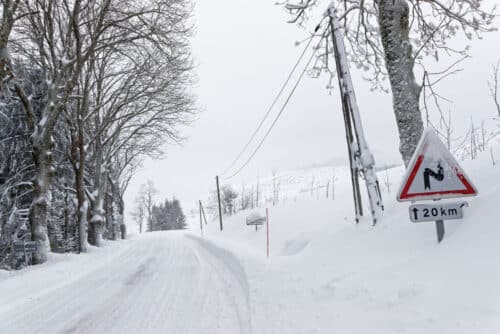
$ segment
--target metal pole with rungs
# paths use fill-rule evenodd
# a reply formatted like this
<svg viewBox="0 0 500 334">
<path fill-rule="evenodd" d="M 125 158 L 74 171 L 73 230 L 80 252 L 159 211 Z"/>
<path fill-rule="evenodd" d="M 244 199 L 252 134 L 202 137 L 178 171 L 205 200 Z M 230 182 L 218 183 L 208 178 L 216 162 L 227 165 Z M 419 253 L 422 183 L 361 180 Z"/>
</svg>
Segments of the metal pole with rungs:
<svg viewBox="0 0 500 334">
<path fill-rule="evenodd" d="M 337 72 L 342 100 L 346 105 L 354 134 L 352 149 L 354 168 L 359 168 L 364 177 L 370 205 L 374 225 L 376 224 L 383 208 L 382 200 L 378 188 L 378 180 L 374 168 L 375 162 L 364 135 L 361 119 L 358 106 L 356 99 L 351 76 L 348 64 L 347 56 L 341 28 L 336 9 L 331 5 L 327 13 L 330 19 L 330 24 L 334 49 Z"/>
</svg>

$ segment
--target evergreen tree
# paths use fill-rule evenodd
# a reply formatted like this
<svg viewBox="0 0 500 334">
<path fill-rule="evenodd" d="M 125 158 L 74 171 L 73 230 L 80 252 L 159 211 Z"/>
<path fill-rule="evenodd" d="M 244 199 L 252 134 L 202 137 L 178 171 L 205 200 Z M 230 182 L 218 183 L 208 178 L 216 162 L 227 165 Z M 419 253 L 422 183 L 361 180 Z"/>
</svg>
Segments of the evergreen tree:
<svg viewBox="0 0 500 334">
<path fill-rule="evenodd" d="M 154 205 L 152 209 L 152 223 L 154 231 L 163 230 L 171 230 L 186 229 L 186 219 L 180 204 L 179 200 L 174 197 L 170 202 L 167 198 L 163 204 Z"/>
</svg>

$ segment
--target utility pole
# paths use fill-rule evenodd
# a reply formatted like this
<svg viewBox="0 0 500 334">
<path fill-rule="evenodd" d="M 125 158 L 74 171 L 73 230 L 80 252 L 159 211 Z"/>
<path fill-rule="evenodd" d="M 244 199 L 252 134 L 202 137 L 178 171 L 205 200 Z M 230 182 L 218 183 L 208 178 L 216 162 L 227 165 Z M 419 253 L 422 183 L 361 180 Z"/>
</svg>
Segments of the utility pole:
<svg viewBox="0 0 500 334">
<path fill-rule="evenodd" d="M 220 191 L 219 182 L 219 178 L 217 175 L 216 177 L 217 194 L 218 198 L 218 208 L 219 214 L 220 228 L 221 232 L 223 229 L 222 212 L 221 206 Z"/>
<path fill-rule="evenodd" d="M 203 205 L 200 199 L 199 203 L 201 210 L 202 216 L 203 214 L 203 219 L 205 223 L 205 225 L 207 225 L 207 221 Z"/>
<path fill-rule="evenodd" d="M 357 222 L 362 214 L 361 196 L 359 188 L 359 173 L 362 172 L 366 186 L 374 225 L 376 224 L 383 208 L 382 200 L 380 195 L 379 184 L 374 168 L 375 163 L 373 155 L 369 149 L 364 133 L 347 60 L 346 51 L 340 24 L 337 15 L 336 9 L 331 5 L 326 13 L 330 19 L 330 25 L 334 49 L 334 53 L 341 96 L 342 104 L 346 126 L 346 133 L 350 158 L 351 174 L 353 185 L 353 192 Z"/>
<path fill-rule="evenodd" d="M 199 211 L 200 225 L 200 229 L 201 237 L 203 237 L 203 230 L 202 213 L 202 204 L 200 199 L 199 204 Z"/>
</svg>

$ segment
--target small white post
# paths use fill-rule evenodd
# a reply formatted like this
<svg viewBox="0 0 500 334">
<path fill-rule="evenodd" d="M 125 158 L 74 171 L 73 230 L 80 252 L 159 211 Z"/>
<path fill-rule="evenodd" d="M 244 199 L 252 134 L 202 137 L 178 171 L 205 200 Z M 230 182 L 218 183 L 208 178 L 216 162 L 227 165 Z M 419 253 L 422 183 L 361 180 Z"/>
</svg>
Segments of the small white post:
<svg viewBox="0 0 500 334">
<path fill-rule="evenodd" d="M 269 259 L 269 211 L 267 207 L 266 209 L 266 254 Z"/>
</svg>

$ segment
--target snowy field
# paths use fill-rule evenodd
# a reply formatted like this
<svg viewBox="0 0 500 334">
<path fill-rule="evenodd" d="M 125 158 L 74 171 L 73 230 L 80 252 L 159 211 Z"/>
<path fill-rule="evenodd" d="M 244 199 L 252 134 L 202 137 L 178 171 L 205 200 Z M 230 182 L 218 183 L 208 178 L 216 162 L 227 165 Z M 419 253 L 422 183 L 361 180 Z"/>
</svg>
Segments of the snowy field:
<svg viewBox="0 0 500 334">
<path fill-rule="evenodd" d="M 191 231 L 154 233 L 107 245 L 101 249 L 92 248 L 87 255 L 53 255 L 48 263 L 16 272 L 0 272 L 0 333 L 216 333 L 291 334 L 336 333 L 343 334 L 372 333 L 459 334 L 500 333 L 500 267 L 496 264 L 500 253 L 500 229 L 497 210 L 500 197 L 500 165 L 493 166 L 486 154 L 477 160 L 464 162 L 463 167 L 478 189 L 480 196 L 470 199 L 464 220 L 446 222 L 446 234 L 442 244 L 437 244 L 434 223 L 409 223 L 408 204 L 396 203 L 396 192 L 403 173 L 402 166 L 388 171 L 389 190 L 382 186 L 386 208 L 383 219 L 374 228 L 367 216 L 357 225 L 353 222 L 351 197 L 347 177 L 337 177 L 335 199 L 310 194 L 295 198 L 294 194 L 305 188 L 313 175 L 324 174 L 325 181 L 332 173 L 310 170 L 297 172 L 293 178 L 295 186 L 281 188 L 288 200 L 270 209 L 270 258 L 265 255 L 265 228 L 256 229 L 244 225 L 248 210 L 225 219 L 223 232 L 219 231 L 217 221 L 208 222 L 202 239 L 196 221 L 191 222 Z M 269 187 L 270 178 L 262 180 L 263 188 Z M 379 175 L 382 183 L 386 174 L 382 171 Z"/>
<path fill-rule="evenodd" d="M 410 223 L 407 204 L 397 203 L 395 197 L 404 171 L 402 167 L 389 170 L 390 193 L 384 183 L 386 172 L 379 173 L 386 209 L 382 221 L 375 227 L 371 227 L 371 220 L 367 217 L 357 225 L 353 222 L 351 197 L 345 177 L 338 177 L 335 201 L 315 195 L 270 208 L 270 234 L 271 256 L 267 260 L 265 256 L 265 229 L 255 230 L 244 225 L 247 213 L 240 213 L 225 221 L 223 232 L 218 231 L 217 223 L 209 225 L 205 238 L 232 251 L 244 264 L 251 291 L 253 329 L 255 333 L 484 333 L 500 333 L 500 269 L 496 264 L 500 251 L 500 231 L 497 208 L 500 197 L 500 165 L 493 166 L 486 153 L 477 160 L 464 162 L 463 167 L 479 190 L 479 196 L 469 199 L 469 207 L 464 209 L 465 219 L 445 222 L 446 234 L 442 244 L 437 243 L 434 223 Z M 303 172 L 303 188 L 316 172 L 310 170 Z"/>
</svg>

